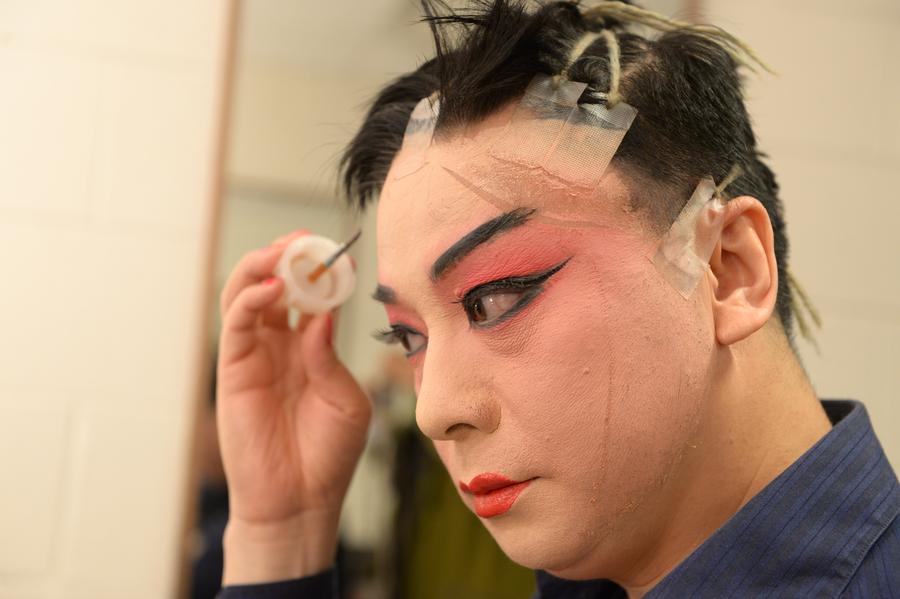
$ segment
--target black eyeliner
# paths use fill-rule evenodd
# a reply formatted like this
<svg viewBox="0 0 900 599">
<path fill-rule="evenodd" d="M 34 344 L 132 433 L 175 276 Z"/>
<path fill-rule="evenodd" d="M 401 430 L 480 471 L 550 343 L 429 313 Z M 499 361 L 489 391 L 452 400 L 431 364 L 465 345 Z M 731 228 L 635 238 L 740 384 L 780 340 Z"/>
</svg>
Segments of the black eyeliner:
<svg viewBox="0 0 900 599">
<path fill-rule="evenodd" d="M 470 319 L 470 325 L 474 328 L 490 328 L 503 322 L 514 316 L 534 300 L 543 290 L 542 284 L 562 269 L 569 261 L 571 257 L 544 271 L 531 275 L 510 277 L 478 285 L 467 292 L 462 299 L 455 302 L 462 304 L 468 315 L 474 301 L 496 292 L 509 291 L 521 291 L 523 295 L 514 306 L 492 321 L 484 324 L 475 322 Z"/>
</svg>

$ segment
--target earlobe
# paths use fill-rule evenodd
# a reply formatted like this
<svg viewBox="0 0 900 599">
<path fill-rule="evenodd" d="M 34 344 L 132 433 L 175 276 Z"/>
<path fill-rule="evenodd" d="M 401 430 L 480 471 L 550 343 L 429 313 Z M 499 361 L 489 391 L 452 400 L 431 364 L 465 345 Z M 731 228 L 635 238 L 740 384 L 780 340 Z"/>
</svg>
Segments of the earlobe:
<svg viewBox="0 0 900 599">
<path fill-rule="evenodd" d="M 773 312 L 777 296 L 778 276 L 774 248 L 774 237 L 770 220 L 765 207 L 755 198 L 748 196 L 740 196 L 729 201 L 726 207 L 726 214 L 720 241 L 717 245 L 710 260 L 710 266 L 713 277 L 713 312 L 717 341 L 723 345 L 730 345 L 748 337 L 766 324 Z"/>
</svg>

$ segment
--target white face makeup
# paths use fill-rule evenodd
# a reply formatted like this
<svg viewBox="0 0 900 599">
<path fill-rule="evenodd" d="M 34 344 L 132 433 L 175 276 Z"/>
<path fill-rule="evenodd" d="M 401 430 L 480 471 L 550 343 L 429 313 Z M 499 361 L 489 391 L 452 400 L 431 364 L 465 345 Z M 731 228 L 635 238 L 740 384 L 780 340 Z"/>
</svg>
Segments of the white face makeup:
<svg viewBox="0 0 900 599">
<path fill-rule="evenodd" d="M 517 563 L 570 578 L 592 577 L 599 571 L 614 571 L 650 541 L 651 531 L 664 530 L 667 507 L 678 502 L 677 469 L 682 454 L 691 445 L 703 415 L 707 370 L 716 340 L 703 292 L 685 301 L 649 261 L 660 241 L 643 227 L 639 216 L 627 210 L 627 190 L 614 169 L 608 170 L 597 189 L 575 193 L 549 178 L 510 172 L 505 189 L 519 189 L 519 195 L 486 193 L 465 176 L 473 167 L 488 171 L 496 164 L 486 152 L 509 115 L 506 108 L 467 132 L 467 137 L 433 144 L 427 165 L 402 179 L 388 176 L 378 207 L 378 271 L 389 320 L 409 347 L 418 394 L 417 422 L 434 443 L 464 502 L 477 513 L 505 552 Z M 529 481 L 527 485 L 488 493 L 494 487 Z M 469 234 L 480 227 L 477 244 Z"/>
</svg>

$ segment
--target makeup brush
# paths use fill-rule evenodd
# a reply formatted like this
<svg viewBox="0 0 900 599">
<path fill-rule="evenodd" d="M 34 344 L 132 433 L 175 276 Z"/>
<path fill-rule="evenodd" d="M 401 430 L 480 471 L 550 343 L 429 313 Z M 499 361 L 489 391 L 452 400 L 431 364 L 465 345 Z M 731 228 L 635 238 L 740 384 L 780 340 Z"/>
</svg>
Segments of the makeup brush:
<svg viewBox="0 0 900 599">
<path fill-rule="evenodd" d="M 346 241 L 327 259 L 318 265 L 314 271 L 308 275 L 307 279 L 310 283 L 314 283 L 333 265 L 335 261 L 349 249 L 360 237 L 362 232 L 360 228 L 352 237 Z"/>
</svg>

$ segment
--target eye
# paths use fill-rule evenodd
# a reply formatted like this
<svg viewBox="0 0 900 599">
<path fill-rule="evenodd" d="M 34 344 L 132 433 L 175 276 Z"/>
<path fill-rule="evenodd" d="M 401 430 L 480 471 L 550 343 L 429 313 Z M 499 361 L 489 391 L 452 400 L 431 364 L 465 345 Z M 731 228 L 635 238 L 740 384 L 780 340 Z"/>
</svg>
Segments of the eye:
<svg viewBox="0 0 900 599">
<path fill-rule="evenodd" d="M 490 326 L 501 322 L 513 316 L 525 307 L 543 291 L 543 284 L 566 265 L 568 259 L 547 270 L 531 275 L 506 278 L 476 286 L 459 301 L 466 313 L 471 324 L 481 327 Z"/>
<path fill-rule="evenodd" d="M 411 357 L 423 349 L 427 344 L 427 337 L 404 325 L 396 324 L 392 324 L 389 329 L 375 332 L 373 335 L 377 340 L 387 344 L 401 344 L 405 350 L 407 357 Z"/>
<path fill-rule="evenodd" d="M 522 291 L 490 293 L 483 296 L 474 298 L 468 305 L 466 310 L 471 321 L 475 323 L 482 323 L 496 320 L 515 307 L 524 294 Z"/>
</svg>

